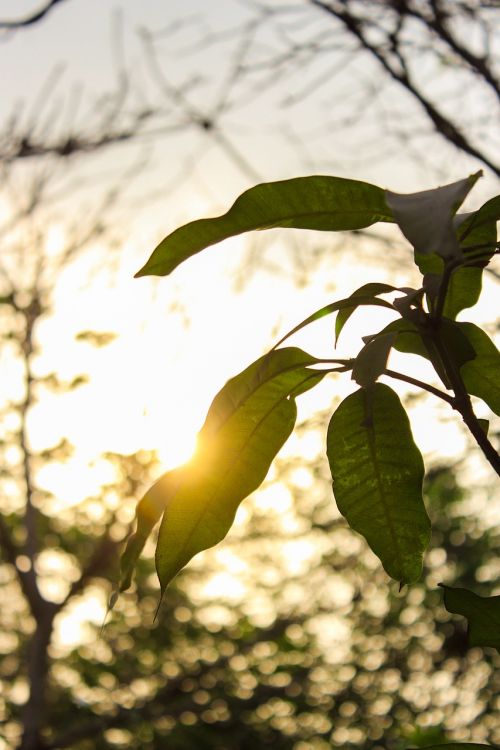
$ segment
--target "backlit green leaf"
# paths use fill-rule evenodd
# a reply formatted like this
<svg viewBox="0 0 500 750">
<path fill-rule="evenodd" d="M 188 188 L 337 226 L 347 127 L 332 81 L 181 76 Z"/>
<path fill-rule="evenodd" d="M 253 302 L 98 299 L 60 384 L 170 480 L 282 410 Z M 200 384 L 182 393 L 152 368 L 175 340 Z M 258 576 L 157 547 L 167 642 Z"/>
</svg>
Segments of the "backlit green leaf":
<svg viewBox="0 0 500 750">
<path fill-rule="evenodd" d="M 468 621 L 468 638 L 471 646 L 487 646 L 495 648 L 500 652 L 500 596 L 482 597 L 464 588 L 453 588 L 441 584 L 444 590 L 444 603 L 448 612 L 466 617 Z"/>
<path fill-rule="evenodd" d="M 494 413 L 500 416 L 500 353 L 493 342 L 483 330 L 474 324 L 465 322 L 456 324 L 469 341 L 476 353 L 476 357 L 464 363 L 460 371 L 463 381 L 469 393 L 483 400 Z"/>
<path fill-rule="evenodd" d="M 183 467 L 179 467 L 163 475 L 147 492 L 138 504 L 136 510 L 136 530 L 129 538 L 120 562 L 120 579 L 119 590 L 124 591 L 130 586 L 133 573 L 137 561 L 152 530 L 161 517 L 168 499 L 174 495 L 182 479 L 182 473 Z"/>
<path fill-rule="evenodd" d="M 363 535 L 391 577 L 403 583 L 415 582 L 421 574 L 423 554 L 430 540 L 430 523 L 422 499 L 423 462 L 420 452 L 414 442 L 407 415 L 396 393 L 386 385 L 378 383 L 368 389 L 361 388 L 343 401 L 333 415 L 328 429 L 327 450 L 333 481 L 333 489 L 338 508 L 351 527 Z"/>
<path fill-rule="evenodd" d="M 454 225 L 453 216 L 481 174 L 478 172 L 460 181 L 434 189 L 410 194 L 400 194 L 386 191 L 387 202 L 402 232 L 415 249 L 415 261 L 423 273 L 440 271 L 432 259 L 432 256 L 448 260 L 461 257 L 460 246 Z"/>
<path fill-rule="evenodd" d="M 175 494 L 167 498 L 159 535 L 156 556 L 156 565 L 162 591 L 185 564 L 197 553 L 218 543 L 228 532 L 240 502 L 262 483 L 273 459 L 292 431 L 296 417 L 295 396 L 316 385 L 325 374 L 309 367 L 318 361 L 298 348 L 285 348 L 265 355 L 227 383 L 214 400 L 199 435 L 197 449 L 193 459 L 183 467 L 182 481 Z"/>
<path fill-rule="evenodd" d="M 254 230 L 275 228 L 279 227 L 331 231 L 360 229 L 378 222 L 393 222 L 392 214 L 386 203 L 384 190 L 370 183 L 329 176 L 311 176 L 261 184 L 249 189 L 240 196 L 226 214 L 217 217 L 193 221 L 171 233 L 159 244 L 146 264 L 135 276 L 167 275 L 185 260 L 207 247 L 233 236 Z"/>
<path fill-rule="evenodd" d="M 410 321 L 403 319 L 394 320 L 384 328 L 382 333 L 396 333 L 397 335 L 393 344 L 394 348 L 401 352 L 406 353 L 419 355 L 428 358 L 428 353 L 423 342 L 421 334 L 417 327 Z"/>
<path fill-rule="evenodd" d="M 472 258 L 484 255 L 489 258 L 493 248 L 486 247 L 481 249 L 474 247 L 479 244 L 485 244 L 489 245 L 491 241 L 491 226 L 500 220 L 500 195 L 490 198 L 479 210 L 465 214 L 457 214 L 456 219 L 459 220 L 463 216 L 463 220 L 459 221 L 459 227 L 457 232 L 465 257 Z"/>
<path fill-rule="evenodd" d="M 455 220 L 465 263 L 475 262 L 473 266 L 460 267 L 452 273 L 444 307 L 444 316 L 454 319 L 461 310 L 473 306 L 477 301 L 481 291 L 483 267 L 487 264 L 494 252 L 497 239 L 497 222 L 500 218 L 500 196 L 496 196 L 487 202 L 477 211 L 468 214 L 456 215 Z"/>
</svg>

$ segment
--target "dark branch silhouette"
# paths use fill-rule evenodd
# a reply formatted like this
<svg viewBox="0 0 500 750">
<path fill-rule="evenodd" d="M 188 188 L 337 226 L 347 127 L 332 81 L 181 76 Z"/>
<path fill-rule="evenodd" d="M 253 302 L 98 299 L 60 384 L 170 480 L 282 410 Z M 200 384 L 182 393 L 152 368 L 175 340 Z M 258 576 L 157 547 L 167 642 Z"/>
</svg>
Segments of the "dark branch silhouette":
<svg viewBox="0 0 500 750">
<path fill-rule="evenodd" d="M 32 14 L 19 19 L 11 20 L 0 20 L 0 29 L 11 30 L 15 30 L 34 25 L 43 19 L 53 10 L 55 6 L 64 1 L 65 0 L 51 0 L 47 4 Z"/>
<path fill-rule="evenodd" d="M 414 80 L 403 52 L 404 43 L 401 39 L 401 30 L 406 17 L 417 18 L 442 40 L 474 70 L 477 75 L 481 76 L 500 98 L 499 83 L 494 77 L 486 60 L 472 54 L 464 45 L 459 42 L 444 25 L 447 14 L 441 11 L 439 0 L 430 3 L 435 16 L 429 16 L 410 9 L 405 0 L 387 3 L 387 7 L 391 8 L 399 14 L 396 29 L 392 34 L 388 34 L 386 43 L 376 43 L 369 40 L 368 34 L 370 19 L 361 17 L 351 10 L 349 0 L 339 3 L 320 0 L 308 0 L 311 4 L 341 22 L 349 34 L 356 38 L 360 45 L 376 59 L 391 78 L 405 89 L 421 106 L 437 132 L 460 150 L 482 162 L 498 176 L 500 176 L 500 166 L 492 160 L 480 149 L 474 146 L 460 128 L 435 105 Z"/>
</svg>

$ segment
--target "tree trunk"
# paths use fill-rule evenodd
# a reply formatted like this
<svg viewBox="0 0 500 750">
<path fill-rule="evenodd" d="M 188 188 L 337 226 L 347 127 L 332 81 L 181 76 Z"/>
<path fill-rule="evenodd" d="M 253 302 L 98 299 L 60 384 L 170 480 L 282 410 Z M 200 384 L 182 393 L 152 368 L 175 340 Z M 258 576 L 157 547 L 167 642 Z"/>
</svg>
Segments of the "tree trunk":
<svg viewBox="0 0 500 750">
<path fill-rule="evenodd" d="M 37 623 L 35 632 L 31 640 L 28 651 L 28 670 L 29 696 L 23 710 L 23 732 L 19 750 L 44 750 L 44 744 L 40 734 L 45 717 L 46 683 L 48 668 L 48 648 L 52 634 L 54 617 L 57 609 L 54 605 L 44 602 L 42 609 L 36 618 Z"/>
</svg>

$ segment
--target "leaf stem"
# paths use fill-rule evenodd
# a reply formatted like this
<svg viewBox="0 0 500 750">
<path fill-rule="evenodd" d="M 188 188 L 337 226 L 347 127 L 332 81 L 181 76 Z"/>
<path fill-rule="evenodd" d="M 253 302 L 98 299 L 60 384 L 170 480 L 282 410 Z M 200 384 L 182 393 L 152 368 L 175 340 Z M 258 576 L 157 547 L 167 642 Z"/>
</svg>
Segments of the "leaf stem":
<svg viewBox="0 0 500 750">
<path fill-rule="evenodd" d="M 403 381 L 427 391 L 439 398 L 445 401 L 452 406 L 454 406 L 455 399 L 451 396 L 429 384 L 407 375 L 390 369 L 385 369 L 382 374 Z"/>
<path fill-rule="evenodd" d="M 456 268 L 460 267 L 461 263 L 453 262 L 453 261 L 446 264 L 443 272 L 434 310 L 431 313 L 432 320 L 439 322 L 442 317 L 447 293 L 452 273 Z"/>
</svg>

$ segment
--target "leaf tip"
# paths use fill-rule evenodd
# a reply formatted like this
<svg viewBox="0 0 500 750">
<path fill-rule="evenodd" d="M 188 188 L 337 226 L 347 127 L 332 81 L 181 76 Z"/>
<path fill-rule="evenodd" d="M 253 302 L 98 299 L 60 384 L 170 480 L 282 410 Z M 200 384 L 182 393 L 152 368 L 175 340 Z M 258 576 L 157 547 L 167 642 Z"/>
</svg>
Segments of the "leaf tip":
<svg viewBox="0 0 500 750">
<path fill-rule="evenodd" d="M 107 619 L 109 615 L 113 609 L 115 605 L 119 595 L 119 591 L 115 589 L 112 593 L 110 597 L 99 633 L 99 638 L 102 638 L 104 631 Z"/>
<path fill-rule="evenodd" d="M 133 278 L 139 278 L 148 275 L 147 266 L 147 264 L 146 264 L 143 266 L 135 273 Z"/>
<path fill-rule="evenodd" d="M 108 605 L 108 612 L 112 611 L 118 599 L 119 594 L 119 590 L 114 590 L 116 591 L 113 591 L 110 597 Z"/>
<path fill-rule="evenodd" d="M 164 597 L 166 587 L 162 587 L 157 607 L 156 608 L 155 613 L 153 619 L 153 623 L 154 625 L 158 621 L 158 617 Z"/>
</svg>

